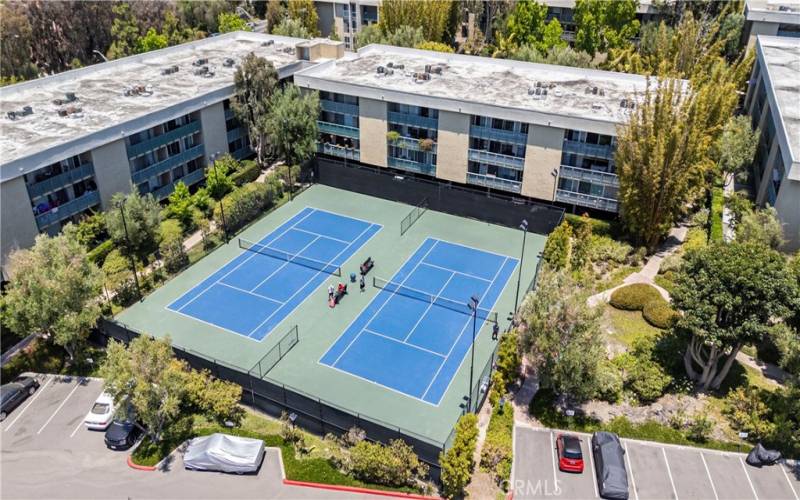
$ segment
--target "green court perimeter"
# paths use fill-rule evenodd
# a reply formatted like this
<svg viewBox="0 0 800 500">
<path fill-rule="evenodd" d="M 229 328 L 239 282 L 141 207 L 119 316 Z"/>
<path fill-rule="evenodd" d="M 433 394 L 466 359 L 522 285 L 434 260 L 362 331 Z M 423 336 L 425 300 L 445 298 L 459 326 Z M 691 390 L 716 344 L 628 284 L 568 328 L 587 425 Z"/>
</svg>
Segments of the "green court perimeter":
<svg viewBox="0 0 800 500">
<path fill-rule="evenodd" d="M 400 221 L 410 212 L 411 206 L 316 184 L 246 229 L 238 236 L 253 241 L 258 241 L 308 207 L 324 210 L 381 225 L 381 229 L 341 265 L 343 277 L 329 276 L 261 341 L 255 340 L 169 310 L 167 306 L 243 252 L 235 239 L 215 251 L 136 304 L 119 314 L 115 320 L 136 330 L 158 337 L 170 335 L 175 344 L 248 371 L 296 324 L 299 332 L 299 342 L 269 373 L 270 379 L 296 388 L 358 414 L 406 429 L 435 442 L 444 443 L 460 415 L 468 389 L 470 365 L 468 352 L 437 406 L 319 363 L 323 356 L 380 291 L 372 286 L 372 276 L 390 279 L 429 237 L 515 258 L 520 258 L 522 231 L 428 210 L 404 235 L 400 235 Z M 358 273 L 359 265 L 368 257 L 374 258 L 375 266 L 368 275 L 366 291 L 360 294 L 357 284 L 348 284 L 349 293 L 335 309 L 328 308 L 327 284 L 349 281 L 349 273 Z M 520 299 L 533 278 L 547 236 L 528 232 L 522 272 Z M 494 308 L 498 312 L 500 331 L 506 330 L 515 299 L 517 274 L 517 268 L 502 290 Z M 491 325 L 486 323 L 477 338 L 475 348 L 475 384 L 497 343 L 491 339 Z"/>
</svg>

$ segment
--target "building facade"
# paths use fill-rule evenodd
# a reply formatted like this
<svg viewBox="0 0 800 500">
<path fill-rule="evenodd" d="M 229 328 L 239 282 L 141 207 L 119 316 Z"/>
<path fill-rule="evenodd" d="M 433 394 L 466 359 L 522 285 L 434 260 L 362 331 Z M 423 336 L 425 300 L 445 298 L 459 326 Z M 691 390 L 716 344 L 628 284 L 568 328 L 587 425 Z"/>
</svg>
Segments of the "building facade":
<svg viewBox="0 0 800 500">
<path fill-rule="evenodd" d="M 745 23 L 743 31 L 743 40 L 748 49 L 754 47 L 758 35 L 800 38 L 800 1 L 796 0 L 746 0 L 745 5 Z"/>
<path fill-rule="evenodd" d="M 752 127 L 761 131 L 752 171 L 757 204 L 761 206 L 774 206 L 784 227 L 784 234 L 788 241 L 787 250 L 800 249 L 800 64 L 800 38 L 769 37 L 758 35 L 756 43 L 756 59 L 750 79 L 744 106 L 752 121 Z"/>
<path fill-rule="evenodd" d="M 318 28 L 322 36 L 329 37 L 334 34 L 343 42 L 348 50 L 353 50 L 357 47 L 356 40 L 358 34 L 364 26 L 370 25 L 378 22 L 380 0 L 318 0 L 314 2 L 319 17 Z"/>
</svg>

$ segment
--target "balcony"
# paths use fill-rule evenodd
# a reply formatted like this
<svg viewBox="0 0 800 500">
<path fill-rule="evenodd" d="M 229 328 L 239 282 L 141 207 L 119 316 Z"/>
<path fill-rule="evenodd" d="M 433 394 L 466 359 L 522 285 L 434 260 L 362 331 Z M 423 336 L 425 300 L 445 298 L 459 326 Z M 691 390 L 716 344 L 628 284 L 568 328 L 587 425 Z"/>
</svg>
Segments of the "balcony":
<svg viewBox="0 0 800 500">
<path fill-rule="evenodd" d="M 333 144 L 323 143 L 318 143 L 318 152 L 329 155 L 359 161 L 360 159 L 360 151 L 357 149 L 347 148 Z"/>
<path fill-rule="evenodd" d="M 230 153 L 235 159 L 240 161 L 252 155 L 254 151 L 248 146 L 244 146 Z"/>
<path fill-rule="evenodd" d="M 559 177 L 573 180 L 590 182 L 593 184 L 606 186 L 619 187 L 619 179 L 616 174 L 590 170 L 564 165 L 562 165 L 559 170 Z"/>
<path fill-rule="evenodd" d="M 168 197 L 175 189 L 175 185 L 179 182 L 183 182 L 186 186 L 190 186 L 203 179 L 204 179 L 205 175 L 204 169 L 200 168 L 178 179 L 176 179 L 171 183 L 155 189 L 151 193 L 156 200 L 160 201 Z"/>
<path fill-rule="evenodd" d="M 423 151 L 426 153 L 437 154 L 437 145 L 434 141 L 432 148 L 428 150 L 423 150 L 420 145 L 420 140 L 409 137 L 402 137 L 402 135 L 399 139 L 393 142 L 389 142 L 389 145 L 409 150 L 418 151 Z"/>
<path fill-rule="evenodd" d="M 359 130 L 357 127 L 353 127 L 332 123 L 330 122 L 318 121 L 319 132 L 358 139 L 359 137 Z"/>
<path fill-rule="evenodd" d="M 42 230 L 46 227 L 82 212 L 94 206 L 99 205 L 100 201 L 100 196 L 98 191 L 87 191 L 81 196 L 59 206 L 53 208 L 49 211 L 35 217 L 38 228 Z"/>
<path fill-rule="evenodd" d="M 204 155 L 204 145 L 200 144 L 176 155 L 168 158 L 162 161 L 138 171 L 134 172 L 132 176 L 132 180 L 134 184 L 138 184 L 150 178 L 170 170 L 174 167 L 190 161 Z"/>
<path fill-rule="evenodd" d="M 230 119 L 235 117 L 235 115 L 234 111 L 232 107 L 227 108 L 229 109 L 224 110 L 224 116 L 226 120 L 226 121 Z"/>
<path fill-rule="evenodd" d="M 145 140 L 141 142 L 127 147 L 127 153 L 129 158 L 133 158 L 146 152 L 170 143 L 185 136 L 194 134 L 199 131 L 201 127 L 200 120 L 196 120 L 173 130 L 152 138 Z"/>
<path fill-rule="evenodd" d="M 476 137 L 503 142 L 523 145 L 527 144 L 527 133 L 503 130 L 483 126 L 471 125 L 470 128 L 470 134 L 472 137 Z"/>
<path fill-rule="evenodd" d="M 588 207 L 611 212 L 618 212 L 618 201 L 616 200 L 593 195 L 574 192 L 557 189 L 556 194 L 556 201 Z"/>
<path fill-rule="evenodd" d="M 516 193 L 521 193 L 521 182 L 502 178 L 490 175 L 468 172 L 467 175 L 467 183 Z"/>
<path fill-rule="evenodd" d="M 359 116 L 359 109 L 358 105 L 327 100 L 328 99 L 321 99 L 320 101 L 321 109 L 325 111 L 349 115 L 354 116 Z"/>
<path fill-rule="evenodd" d="M 242 127 L 237 127 L 227 132 L 227 142 L 229 143 L 235 141 L 235 140 L 247 135 L 246 130 Z"/>
<path fill-rule="evenodd" d="M 525 160 L 523 158 L 495 153 L 483 150 L 469 149 L 468 156 L 469 160 L 477 162 L 500 166 L 510 168 L 517 170 L 523 170 Z"/>
<path fill-rule="evenodd" d="M 433 165 L 420 163 L 400 158 L 388 156 L 388 166 L 399 169 L 432 176 L 435 176 L 436 167 Z"/>
<path fill-rule="evenodd" d="M 564 139 L 562 148 L 564 152 L 578 154 L 582 155 L 607 159 L 613 159 L 615 150 L 614 146 L 610 145 L 606 145 L 592 144 Z"/>
<path fill-rule="evenodd" d="M 427 117 L 406 113 L 395 112 L 389 111 L 387 118 L 390 123 L 410 125 L 411 126 L 435 130 L 438 130 L 438 119 L 436 118 Z"/>
<path fill-rule="evenodd" d="M 94 172 L 92 163 L 84 163 L 78 167 L 27 186 L 29 197 L 34 199 L 47 193 L 61 189 L 74 183 L 93 176 Z"/>
</svg>

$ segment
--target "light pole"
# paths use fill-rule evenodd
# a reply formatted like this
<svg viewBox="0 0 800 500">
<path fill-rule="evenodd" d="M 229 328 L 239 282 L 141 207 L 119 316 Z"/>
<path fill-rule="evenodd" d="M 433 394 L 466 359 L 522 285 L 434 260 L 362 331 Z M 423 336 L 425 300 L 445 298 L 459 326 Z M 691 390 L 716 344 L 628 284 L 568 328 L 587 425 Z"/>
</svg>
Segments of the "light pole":
<svg viewBox="0 0 800 500">
<path fill-rule="evenodd" d="M 473 295 L 470 299 L 468 305 L 473 314 L 473 325 L 472 336 L 471 353 L 470 374 L 468 392 L 468 406 L 467 411 L 472 413 L 472 394 L 473 382 L 474 360 L 474 349 L 476 333 L 477 315 L 479 300 L 477 296 Z"/>
<path fill-rule="evenodd" d="M 223 204 L 224 195 L 219 201 L 220 210 L 222 226 L 225 239 L 226 243 L 230 242 L 227 229 L 227 225 L 225 219 Z M 210 158 L 212 162 L 212 168 L 214 169 L 215 177 L 219 181 L 219 176 L 216 165 L 216 159 L 220 156 L 220 152 L 215 152 Z"/>
<path fill-rule="evenodd" d="M 519 227 L 523 232 L 523 239 L 520 260 L 520 264 L 518 274 L 518 281 L 516 291 L 514 312 L 515 316 L 517 311 L 518 305 L 519 295 L 521 280 L 521 275 L 523 262 L 526 237 L 528 226 L 527 220 L 523 219 Z"/>
<path fill-rule="evenodd" d="M 121 200 L 118 205 L 120 212 L 127 245 L 128 254 L 134 279 L 137 295 L 141 301 L 142 295 L 138 280 L 138 276 L 136 270 L 135 262 L 131 245 L 128 231 L 125 217 L 124 204 L 124 200 Z"/>
</svg>

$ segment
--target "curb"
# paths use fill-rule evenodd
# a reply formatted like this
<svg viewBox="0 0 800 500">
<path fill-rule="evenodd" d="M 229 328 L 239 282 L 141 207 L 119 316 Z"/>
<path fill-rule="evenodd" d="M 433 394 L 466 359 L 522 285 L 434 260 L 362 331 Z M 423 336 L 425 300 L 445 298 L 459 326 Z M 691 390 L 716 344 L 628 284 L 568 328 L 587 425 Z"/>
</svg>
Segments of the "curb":
<svg viewBox="0 0 800 500">
<path fill-rule="evenodd" d="M 298 481 L 283 479 L 283 484 L 285 485 L 305 487 L 344 492 L 376 495 L 397 498 L 401 498 L 417 500 L 440 500 L 440 497 L 436 497 L 396 492 L 338 485 L 331 485 L 318 483 Z"/>
<path fill-rule="evenodd" d="M 155 466 L 144 466 L 133 463 L 131 459 L 131 455 L 128 455 L 127 460 L 127 464 L 130 468 L 141 471 L 146 471 L 151 472 L 155 471 L 157 467 Z"/>
</svg>

